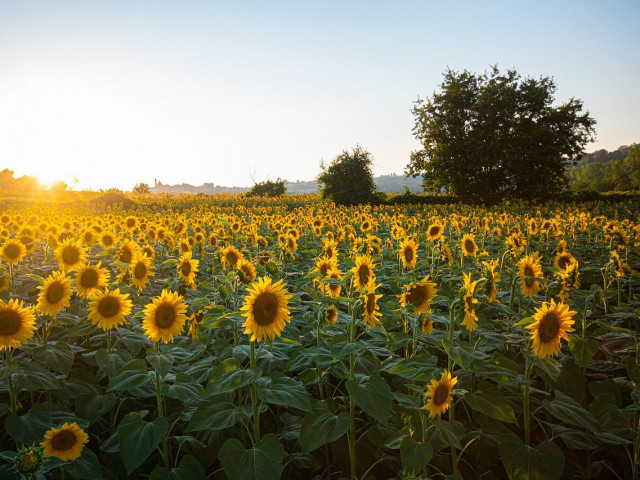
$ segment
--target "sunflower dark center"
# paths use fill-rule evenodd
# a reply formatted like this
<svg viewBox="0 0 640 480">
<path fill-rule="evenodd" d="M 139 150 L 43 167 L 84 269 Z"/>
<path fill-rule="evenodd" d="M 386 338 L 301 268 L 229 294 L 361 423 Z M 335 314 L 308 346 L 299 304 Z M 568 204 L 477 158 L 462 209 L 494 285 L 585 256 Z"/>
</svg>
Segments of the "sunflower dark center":
<svg viewBox="0 0 640 480">
<path fill-rule="evenodd" d="M 358 270 L 358 278 L 360 282 L 361 285 L 365 285 L 368 283 L 370 276 L 370 271 L 368 266 L 366 265 L 361 265 Z"/>
<path fill-rule="evenodd" d="M 231 251 L 227 253 L 226 258 L 227 261 L 230 265 L 235 266 L 238 260 L 238 258 L 235 252 Z"/>
<path fill-rule="evenodd" d="M 136 223 L 137 222 L 133 219 L 128 219 L 126 223 L 127 227 L 131 228 L 135 227 Z"/>
<path fill-rule="evenodd" d="M 131 250 L 128 248 L 126 248 L 121 251 L 119 258 L 119 261 L 129 264 L 132 260 L 133 254 Z"/>
<path fill-rule="evenodd" d="M 414 257 L 413 251 L 411 247 L 407 247 L 404 251 L 404 256 L 407 263 L 413 262 L 412 261 Z"/>
<path fill-rule="evenodd" d="M 524 269 L 524 276 L 527 277 L 535 277 L 535 275 L 531 267 L 527 265 Z M 529 279 L 525 279 L 525 285 L 529 288 L 533 287 L 534 281 L 534 280 Z"/>
<path fill-rule="evenodd" d="M 55 435 L 51 440 L 51 444 L 54 449 L 58 451 L 65 451 L 71 449 L 75 445 L 77 441 L 76 436 L 72 431 L 66 430 L 62 430 Z"/>
<path fill-rule="evenodd" d="M 322 264 L 321 264 L 319 269 L 322 276 L 326 276 L 330 266 L 329 264 L 324 263 Z"/>
<path fill-rule="evenodd" d="M 139 262 L 135 265 L 134 272 L 134 276 L 138 279 L 142 279 L 146 276 L 147 272 L 147 268 L 145 264 L 143 262 Z"/>
<path fill-rule="evenodd" d="M 376 297 L 375 293 L 369 293 L 368 295 L 367 293 L 366 306 L 366 311 L 368 315 L 373 315 L 375 311 L 376 303 Z"/>
<path fill-rule="evenodd" d="M 6 336 L 10 336 L 15 334 L 19 331 L 22 326 L 22 319 L 18 312 L 11 310 L 5 310 L 0 312 L 0 335 Z"/>
<path fill-rule="evenodd" d="M 256 299 L 253 306 L 253 314 L 255 322 L 259 325 L 264 326 L 270 326 L 274 321 L 278 312 L 278 298 L 273 292 L 262 292 Z"/>
<path fill-rule="evenodd" d="M 99 301 L 97 310 L 102 316 L 107 318 L 112 317 L 118 314 L 120 310 L 120 303 L 119 299 L 111 296 L 105 296 Z"/>
<path fill-rule="evenodd" d="M 558 333 L 560 329 L 559 318 L 555 313 L 551 312 L 547 312 L 540 321 L 539 332 L 539 336 L 542 342 L 545 343 L 553 342 L 555 340 Z"/>
<path fill-rule="evenodd" d="M 426 288 L 420 285 L 413 285 L 409 290 L 407 297 L 408 302 L 415 307 L 419 307 L 423 304 L 426 299 L 427 295 Z"/>
<path fill-rule="evenodd" d="M 441 406 L 447 402 L 449 395 L 449 387 L 444 384 L 439 384 L 436 388 L 433 395 L 433 404 L 437 406 Z"/>
<path fill-rule="evenodd" d="M 568 256 L 564 255 L 558 259 L 558 266 L 562 269 L 564 270 L 568 266 L 570 262 L 570 258 Z"/>
<path fill-rule="evenodd" d="M 471 296 L 466 296 L 465 298 L 465 302 L 467 307 L 467 311 L 470 312 L 474 311 L 473 310 L 473 297 Z"/>
<path fill-rule="evenodd" d="M 429 231 L 429 235 L 432 237 L 434 237 L 438 236 L 440 232 L 440 228 L 436 226 L 432 226 Z"/>
<path fill-rule="evenodd" d="M 86 270 L 81 274 L 80 279 L 80 284 L 84 289 L 96 288 L 98 283 L 98 274 L 96 270 L 92 268 Z"/>
<path fill-rule="evenodd" d="M 181 268 L 182 275 L 185 277 L 188 277 L 191 273 L 192 269 L 191 268 L 191 263 L 188 261 L 186 261 L 182 263 Z"/>
<path fill-rule="evenodd" d="M 68 246 L 63 249 L 62 256 L 63 262 L 67 265 L 75 265 L 79 261 L 80 257 L 80 252 L 77 247 L 73 246 Z"/>
<path fill-rule="evenodd" d="M 109 235 L 105 235 L 102 239 L 103 244 L 107 247 L 109 247 L 113 245 L 114 243 L 114 238 Z"/>
<path fill-rule="evenodd" d="M 11 244 L 7 246 L 6 246 L 4 250 L 5 255 L 9 258 L 13 259 L 18 257 L 20 253 L 20 249 L 15 245 Z"/>
<path fill-rule="evenodd" d="M 162 328 L 167 328 L 173 325 L 175 321 L 176 316 L 176 312 L 173 306 L 164 304 L 157 308 L 155 318 L 155 322 L 157 327 Z"/>
<path fill-rule="evenodd" d="M 473 252 L 475 248 L 475 245 L 472 239 L 467 239 L 464 244 L 466 252 Z"/>
<path fill-rule="evenodd" d="M 59 302 L 63 298 L 65 289 L 63 285 L 59 282 L 55 282 L 50 285 L 49 286 L 46 292 L 46 299 L 49 304 L 55 304 Z"/>
</svg>

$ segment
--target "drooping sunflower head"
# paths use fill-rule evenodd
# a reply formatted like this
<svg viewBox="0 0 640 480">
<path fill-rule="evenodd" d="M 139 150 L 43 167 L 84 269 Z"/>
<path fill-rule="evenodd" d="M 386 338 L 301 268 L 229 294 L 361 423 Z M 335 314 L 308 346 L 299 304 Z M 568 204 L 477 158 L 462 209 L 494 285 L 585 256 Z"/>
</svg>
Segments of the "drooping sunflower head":
<svg viewBox="0 0 640 480">
<path fill-rule="evenodd" d="M 536 355 L 540 357 L 555 356 L 559 354 L 561 347 L 561 339 L 569 340 L 567 333 L 575 331 L 573 327 L 574 322 L 573 317 L 576 313 L 575 311 L 569 311 L 569 306 L 562 302 L 557 303 L 552 299 L 550 303 L 544 302 L 541 308 L 536 308 L 536 312 L 533 316 L 535 322 L 525 327 L 532 330 L 531 337 L 533 341 L 533 350 Z"/>
<path fill-rule="evenodd" d="M 517 264 L 519 276 L 521 277 L 521 290 L 523 295 L 528 298 L 531 298 L 537 295 L 541 287 L 540 282 L 535 278 L 542 278 L 543 274 L 538 252 L 535 252 L 522 258 Z"/>
<path fill-rule="evenodd" d="M 272 340 L 284 330 L 285 324 L 290 322 L 289 300 L 293 297 L 287 291 L 281 279 L 273 284 L 271 278 L 265 276 L 252 284 L 248 289 L 248 294 L 245 298 L 245 302 L 242 308 L 243 314 L 247 319 L 242 326 L 245 328 L 244 333 L 251 335 L 251 341 L 259 341 Z"/>
<path fill-rule="evenodd" d="M 35 323 L 35 315 L 32 307 L 24 307 L 23 302 L 16 299 L 11 299 L 6 303 L 0 299 L 0 350 L 9 347 L 17 348 L 23 343 L 28 341 L 33 335 L 36 328 Z"/>
<path fill-rule="evenodd" d="M 99 291 L 94 293 L 91 298 L 88 309 L 88 316 L 92 323 L 104 330 L 109 330 L 114 329 L 126 322 L 125 316 L 130 314 L 132 309 L 132 302 L 126 298 L 130 295 L 121 293 L 119 289 L 108 291 Z"/>
<path fill-rule="evenodd" d="M 407 305 L 412 305 L 416 314 L 424 313 L 428 313 L 430 310 L 431 301 L 437 293 L 436 284 L 429 281 L 429 275 L 419 282 L 413 282 L 405 286 L 406 290 L 403 294 L 400 295 L 400 304 L 403 308 Z"/>
<path fill-rule="evenodd" d="M 363 293 L 363 304 L 364 306 L 363 321 L 367 326 L 367 328 L 375 327 L 381 323 L 378 317 L 381 316 L 380 308 L 377 302 L 384 295 L 380 294 L 376 295 L 376 289 L 381 285 L 375 285 L 375 282 L 371 281 L 367 286 L 366 290 Z"/>
<path fill-rule="evenodd" d="M 160 296 L 152 298 L 151 303 L 146 306 L 144 311 L 145 315 L 142 325 L 146 334 L 152 341 L 156 342 L 161 340 L 166 343 L 172 342 L 175 336 L 182 333 L 187 318 L 186 313 L 187 309 L 187 305 L 179 294 L 164 288 Z"/>
<path fill-rule="evenodd" d="M 85 264 L 76 271 L 76 278 L 75 287 L 78 295 L 85 299 L 89 297 L 98 290 L 106 288 L 110 278 L 110 272 L 105 268 L 101 268 L 101 261 L 96 265 Z"/>
<path fill-rule="evenodd" d="M 14 239 L 10 239 L 5 242 L 0 250 L 0 257 L 9 265 L 14 265 L 18 263 L 23 259 L 27 252 L 27 249 L 23 243 L 19 241 Z"/>
<path fill-rule="evenodd" d="M 417 260 L 417 251 L 418 245 L 413 239 L 407 238 L 401 243 L 400 248 L 400 259 L 404 269 L 411 269 L 415 268 Z"/>
<path fill-rule="evenodd" d="M 56 250 L 56 260 L 63 272 L 73 272 L 80 268 L 86 261 L 86 253 L 85 249 L 80 242 L 75 240 L 72 238 L 68 238 L 60 244 Z"/>
<path fill-rule="evenodd" d="M 452 391 L 457 382 L 457 377 L 452 377 L 450 371 L 446 371 L 442 373 L 440 380 L 432 379 L 424 396 L 428 399 L 426 404 L 420 409 L 429 411 L 430 418 L 433 418 L 442 414 L 448 409 L 452 402 Z"/>
<path fill-rule="evenodd" d="M 149 257 L 139 252 L 134 258 L 130 264 L 130 274 L 132 282 L 137 289 L 140 290 L 144 289 L 146 285 L 150 282 L 149 277 L 154 275 L 152 270 L 153 266 Z"/>
<path fill-rule="evenodd" d="M 83 429 L 78 426 L 76 422 L 70 423 L 65 422 L 60 428 L 52 428 L 46 432 L 44 439 L 40 444 L 44 449 L 44 457 L 56 457 L 64 461 L 73 461 L 80 457 L 85 444 L 88 443 L 88 436 Z"/>
<path fill-rule="evenodd" d="M 465 256 L 476 256 L 478 249 L 478 247 L 476 243 L 473 235 L 469 234 L 465 234 L 462 239 L 460 244 L 460 248 L 461 248 Z"/>
<path fill-rule="evenodd" d="M 375 281 L 375 276 L 373 270 L 375 266 L 370 256 L 366 255 L 360 255 L 356 257 L 355 266 L 351 270 L 354 275 L 354 282 L 357 289 L 361 290 L 365 290 L 370 281 Z"/>
<path fill-rule="evenodd" d="M 241 282 L 245 284 L 250 284 L 255 280 L 256 276 L 256 269 L 252 263 L 248 261 L 243 258 L 237 262 L 236 267 L 238 276 Z"/>
<path fill-rule="evenodd" d="M 55 317 L 59 311 L 70 306 L 71 292 L 71 287 L 70 278 L 63 273 L 58 271 L 51 274 L 45 281 L 44 285 L 37 287 L 41 290 L 38 296 L 37 307 L 43 314 Z"/>
</svg>

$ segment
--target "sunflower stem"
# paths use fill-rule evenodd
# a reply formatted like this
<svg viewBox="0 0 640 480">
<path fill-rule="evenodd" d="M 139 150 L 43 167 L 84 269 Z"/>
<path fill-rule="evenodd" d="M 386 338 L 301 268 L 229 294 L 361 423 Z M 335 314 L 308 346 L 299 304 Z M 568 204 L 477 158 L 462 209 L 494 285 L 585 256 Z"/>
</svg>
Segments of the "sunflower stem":
<svg viewBox="0 0 640 480">
<path fill-rule="evenodd" d="M 530 361 L 531 347 L 531 342 L 529 342 L 526 353 L 525 370 L 525 382 L 523 398 L 524 425 L 525 445 L 530 445 L 530 398 L 530 374 L 532 365 Z"/>
<path fill-rule="evenodd" d="M 513 280 L 512 283 L 510 291 L 509 308 L 512 312 L 513 310 L 515 305 L 516 287 L 518 279 L 517 275 Z"/>
<path fill-rule="evenodd" d="M 155 368 L 155 389 L 158 412 L 158 417 L 164 417 L 164 411 L 161 390 L 160 375 L 159 371 Z M 168 445 L 166 435 L 162 441 L 162 452 L 163 462 L 166 468 L 169 468 L 170 462 L 169 463 Z M 159 355 L 159 342 L 154 342 L 154 348 L 156 355 Z M 110 330 L 108 337 L 110 339 Z"/>
<path fill-rule="evenodd" d="M 109 354 L 113 353 L 112 352 L 112 346 L 111 329 L 109 329 L 106 331 L 107 349 Z"/>
<path fill-rule="evenodd" d="M 254 444 L 258 444 L 260 441 L 260 420 L 259 416 L 260 414 L 257 401 L 256 392 L 256 385 L 255 380 L 250 383 L 250 389 L 252 405 L 253 417 Z M 250 341 L 250 368 L 256 368 L 255 341 Z"/>
<path fill-rule="evenodd" d="M 17 403 L 15 389 L 13 381 L 12 375 L 10 372 L 8 375 L 8 382 L 10 397 L 10 413 L 17 414 Z M 12 358 L 11 349 L 8 345 L 5 350 L 5 363 L 8 368 Z"/>
<path fill-rule="evenodd" d="M 450 322 L 448 336 L 449 345 L 448 346 L 448 370 L 449 374 L 452 374 L 453 364 L 453 359 L 451 355 L 451 350 L 453 346 L 455 323 L 455 312 L 460 300 L 456 298 L 452 303 L 450 307 Z M 458 464 L 457 451 L 455 447 L 451 445 L 452 463 L 453 472 L 458 472 Z M 454 403 L 452 400 L 449 410 L 449 421 L 455 421 L 455 410 Z"/>
<path fill-rule="evenodd" d="M 350 432 L 348 437 L 349 445 L 350 467 L 350 479 L 355 480 L 356 478 L 356 437 L 355 414 L 355 400 L 351 395 L 349 398 L 350 426 Z M 354 305 L 352 309 L 352 321 L 349 333 L 349 342 L 353 344 L 355 341 L 357 310 Z M 350 362 L 349 379 L 354 381 L 355 375 L 355 357 L 352 352 L 350 355 Z"/>
</svg>

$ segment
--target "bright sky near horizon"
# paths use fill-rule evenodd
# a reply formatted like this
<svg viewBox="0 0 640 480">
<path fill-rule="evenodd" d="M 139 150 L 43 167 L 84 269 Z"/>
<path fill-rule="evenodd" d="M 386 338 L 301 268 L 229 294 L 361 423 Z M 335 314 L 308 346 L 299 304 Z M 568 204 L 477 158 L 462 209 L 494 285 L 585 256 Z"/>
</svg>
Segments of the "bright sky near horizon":
<svg viewBox="0 0 640 480">
<path fill-rule="evenodd" d="M 12 168 L 17 176 L 31 174 L 48 183 L 60 178 L 75 188 L 131 188 L 138 182 L 188 183 L 245 186 L 267 179 L 312 180 L 320 171 L 320 160 L 329 161 L 343 150 L 361 144 L 374 155 L 374 174 L 402 173 L 412 151 L 420 146 L 413 136 L 412 104 L 417 98 L 430 96 L 440 85 L 445 68 L 483 72 L 496 63 L 500 69 L 514 68 L 524 76 L 553 76 L 557 84 L 556 102 L 579 97 L 596 120 L 597 141 L 586 149 L 614 148 L 640 141 L 640 56 L 640 1 L 423 1 L 175 1 L 10 1 L 0 0 L 0 168 Z"/>
</svg>

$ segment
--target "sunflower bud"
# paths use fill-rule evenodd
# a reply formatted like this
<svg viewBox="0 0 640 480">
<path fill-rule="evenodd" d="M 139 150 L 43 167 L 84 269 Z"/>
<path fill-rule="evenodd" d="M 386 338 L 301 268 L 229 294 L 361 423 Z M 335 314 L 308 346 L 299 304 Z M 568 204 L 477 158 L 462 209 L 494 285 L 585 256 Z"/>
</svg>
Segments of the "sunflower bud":
<svg viewBox="0 0 640 480">
<path fill-rule="evenodd" d="M 29 478 L 37 473 L 41 468 L 43 464 L 43 451 L 41 447 L 32 446 L 28 447 L 22 447 L 13 459 L 13 470 L 17 472 L 20 476 Z"/>
</svg>

